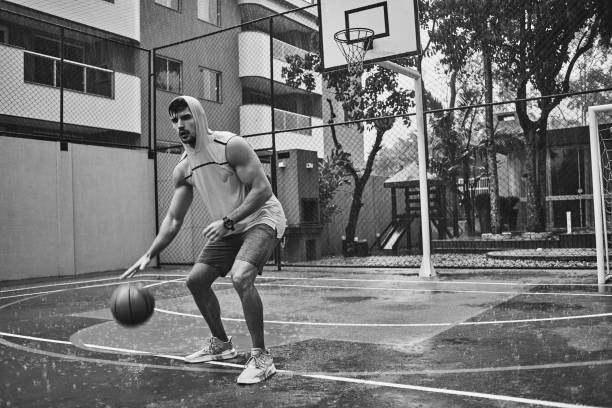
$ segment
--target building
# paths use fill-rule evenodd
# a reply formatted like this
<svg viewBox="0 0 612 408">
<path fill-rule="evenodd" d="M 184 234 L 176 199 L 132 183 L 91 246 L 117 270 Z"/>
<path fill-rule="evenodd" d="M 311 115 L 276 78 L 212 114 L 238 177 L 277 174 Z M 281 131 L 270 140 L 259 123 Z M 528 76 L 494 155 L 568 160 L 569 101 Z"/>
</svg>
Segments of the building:
<svg viewBox="0 0 612 408">
<path fill-rule="evenodd" d="M 77 9 L 72 1 L 62 0 L 51 2 L 21 0 L 17 2 L 0 1 L 0 64 L 3 74 L 0 80 L 0 160 L 1 166 L 0 233 L 0 280 L 77 274 L 125 268 L 155 235 L 154 161 L 148 155 L 148 51 L 140 48 L 140 9 L 133 1 L 83 0 Z"/>
<path fill-rule="evenodd" d="M 287 86 L 281 68 L 287 65 L 286 56 L 318 51 L 312 40 L 317 36 L 316 9 L 306 0 L 153 0 L 81 0 L 78 8 L 73 1 L 0 0 L 0 65 L 5 73 L 0 81 L 0 133 L 3 155 L 3 191 L 14 191 L 2 200 L 3 224 L 9 226 L 0 250 L 8 258 L 6 275 L 43 274 L 43 263 L 29 258 L 29 248 L 36 247 L 56 263 L 51 268 L 61 275 L 122 268 L 144 249 L 154 234 L 156 218 L 165 211 L 167 179 L 159 178 L 159 209 L 155 205 L 155 170 L 160 174 L 175 162 L 172 157 L 161 158 L 152 153 L 160 148 L 176 146 L 167 118 L 167 102 L 180 93 L 198 96 L 207 110 L 211 127 L 245 135 L 263 155 L 272 148 L 271 128 L 278 130 L 274 142 L 277 151 L 301 150 L 314 151 L 319 159 L 326 156 L 326 128 L 308 128 L 325 124 L 330 100 L 340 123 L 341 109 L 318 77 L 313 91 Z M 21 204 L 31 198 L 28 186 L 15 186 L 10 180 L 29 175 L 36 179 L 41 171 L 47 178 L 34 188 L 41 193 L 39 204 L 22 208 Z M 363 160 L 363 146 L 358 133 L 349 131 L 344 136 L 358 142 L 343 144 L 359 165 Z M 135 234 L 132 224 L 147 224 L 127 246 L 119 239 L 99 254 L 99 244 L 113 236 L 123 237 Z M 303 222 L 300 210 L 290 222 L 296 229 Z M 34 159 L 48 167 L 31 167 L 31 150 L 38 152 Z M 191 261 L 193 253 L 181 253 L 174 261 Z M 44 231 L 27 229 L 32 222 L 45 225 Z M 95 180 L 100 194 L 92 194 L 90 180 Z M 94 260 L 86 255 L 97 250 L 99 255 Z M 23 240 L 10 239 L 17 233 Z M 306 218 L 312 224 L 310 209 Z M 125 201 L 125 194 L 136 196 Z"/>
</svg>

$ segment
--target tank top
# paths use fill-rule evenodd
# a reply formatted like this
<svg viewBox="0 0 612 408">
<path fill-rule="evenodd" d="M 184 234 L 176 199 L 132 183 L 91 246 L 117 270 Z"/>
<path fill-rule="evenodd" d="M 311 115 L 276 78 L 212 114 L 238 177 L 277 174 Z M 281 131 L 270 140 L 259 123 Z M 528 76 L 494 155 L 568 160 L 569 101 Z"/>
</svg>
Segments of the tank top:
<svg viewBox="0 0 612 408">
<path fill-rule="evenodd" d="M 198 150 L 191 148 L 187 145 L 179 163 L 184 160 L 188 160 L 189 168 L 184 180 L 196 189 L 213 219 L 221 219 L 243 203 L 248 192 L 247 186 L 240 181 L 235 170 L 228 162 L 226 156 L 226 146 L 230 139 L 236 135 L 229 132 L 213 132 L 209 143 L 198 143 Z M 280 203 L 276 196 L 272 195 L 262 207 L 242 220 L 235 223 L 235 229 L 232 234 L 240 233 L 258 224 L 265 224 L 276 230 L 278 239 L 282 237 L 286 228 L 286 220 L 284 212 Z"/>
</svg>

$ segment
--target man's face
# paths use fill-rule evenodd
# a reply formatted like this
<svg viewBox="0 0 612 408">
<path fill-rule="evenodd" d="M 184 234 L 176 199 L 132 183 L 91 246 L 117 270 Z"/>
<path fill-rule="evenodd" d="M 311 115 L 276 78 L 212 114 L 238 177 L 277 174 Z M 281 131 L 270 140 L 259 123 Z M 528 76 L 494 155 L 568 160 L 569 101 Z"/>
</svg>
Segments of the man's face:
<svg viewBox="0 0 612 408">
<path fill-rule="evenodd" d="M 171 120 L 173 124 L 174 129 L 176 130 L 179 137 L 183 143 L 195 146 L 197 133 L 195 120 L 189 108 L 187 107 L 182 110 L 171 116 Z"/>
</svg>

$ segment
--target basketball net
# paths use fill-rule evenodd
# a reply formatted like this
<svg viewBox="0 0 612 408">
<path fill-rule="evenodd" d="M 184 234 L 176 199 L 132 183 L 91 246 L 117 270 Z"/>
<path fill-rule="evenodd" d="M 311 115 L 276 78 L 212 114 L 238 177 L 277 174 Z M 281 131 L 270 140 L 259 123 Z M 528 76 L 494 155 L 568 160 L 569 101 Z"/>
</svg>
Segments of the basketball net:
<svg viewBox="0 0 612 408">
<path fill-rule="evenodd" d="M 366 54 L 372 47 L 374 31 L 366 28 L 351 28 L 339 31 L 334 34 L 334 38 L 340 50 L 346 59 L 349 73 L 353 76 L 357 76 L 363 74 L 363 62 Z"/>
</svg>

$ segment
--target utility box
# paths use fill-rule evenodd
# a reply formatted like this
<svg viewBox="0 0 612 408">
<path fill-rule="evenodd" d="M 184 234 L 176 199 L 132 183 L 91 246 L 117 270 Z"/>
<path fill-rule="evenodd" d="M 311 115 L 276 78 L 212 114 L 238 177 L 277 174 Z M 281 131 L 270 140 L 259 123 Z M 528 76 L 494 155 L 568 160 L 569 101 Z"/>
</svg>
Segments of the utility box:
<svg viewBox="0 0 612 408">
<path fill-rule="evenodd" d="M 284 209 L 288 224 L 285 236 L 285 242 L 282 256 L 285 262 L 294 262 L 314 260 L 320 258 L 321 251 L 320 242 L 320 235 L 323 227 L 320 221 L 319 196 L 318 161 L 316 151 L 294 149 L 286 151 L 280 151 L 277 155 L 277 196 Z"/>
</svg>

